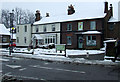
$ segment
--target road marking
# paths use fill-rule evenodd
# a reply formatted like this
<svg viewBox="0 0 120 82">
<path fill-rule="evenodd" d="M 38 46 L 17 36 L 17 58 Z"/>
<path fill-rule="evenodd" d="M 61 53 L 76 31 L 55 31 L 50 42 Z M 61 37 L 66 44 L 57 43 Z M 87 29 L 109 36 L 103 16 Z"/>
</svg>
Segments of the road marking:
<svg viewBox="0 0 120 82">
<path fill-rule="evenodd" d="M 11 74 L 7 75 L 8 76 L 12 76 L 18 78 L 22 78 L 27 79 L 31 80 L 29 79 L 35 80 L 39 80 L 39 78 L 33 77 L 24 76 L 14 75 L 9 75 Z"/>
<path fill-rule="evenodd" d="M 7 66 L 14 69 L 19 68 L 22 66 L 16 65 L 5 65 Z"/>
<path fill-rule="evenodd" d="M 69 72 L 80 73 L 85 74 L 87 72 L 82 71 L 70 70 L 65 69 L 55 68 L 45 67 L 38 65 L 31 65 L 29 66 L 34 67 L 44 69 L 52 70 L 63 71 Z"/>
<path fill-rule="evenodd" d="M 23 69 L 19 69 L 19 71 L 22 71 L 27 69 L 25 68 L 21 68 Z"/>
<path fill-rule="evenodd" d="M 14 57 L 11 59 L 18 60 L 22 60 L 19 58 Z"/>
</svg>

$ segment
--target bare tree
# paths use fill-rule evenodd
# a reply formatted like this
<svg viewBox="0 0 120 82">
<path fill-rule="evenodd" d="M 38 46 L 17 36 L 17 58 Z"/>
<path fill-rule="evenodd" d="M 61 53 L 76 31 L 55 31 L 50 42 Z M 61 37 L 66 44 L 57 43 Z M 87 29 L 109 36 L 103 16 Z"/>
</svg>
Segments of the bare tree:
<svg viewBox="0 0 120 82">
<path fill-rule="evenodd" d="M 9 16 L 10 11 L 6 9 L 4 10 L 2 10 L 1 18 L 2 20 L 1 21 L 8 29 L 10 26 L 10 19 L 9 21 L 10 17 L 10 14 Z"/>
<path fill-rule="evenodd" d="M 12 25 L 16 26 L 17 24 L 21 24 L 32 23 L 30 24 L 34 23 L 35 18 L 34 14 L 30 11 L 28 10 L 24 10 L 20 8 L 17 8 L 17 6 L 14 10 L 14 18 L 13 22 L 14 24 Z M 2 10 L 1 19 L 3 20 L 1 20 L 4 25 L 8 28 L 10 27 L 10 13 L 9 15 L 10 11 L 11 10 L 3 9 Z"/>
</svg>

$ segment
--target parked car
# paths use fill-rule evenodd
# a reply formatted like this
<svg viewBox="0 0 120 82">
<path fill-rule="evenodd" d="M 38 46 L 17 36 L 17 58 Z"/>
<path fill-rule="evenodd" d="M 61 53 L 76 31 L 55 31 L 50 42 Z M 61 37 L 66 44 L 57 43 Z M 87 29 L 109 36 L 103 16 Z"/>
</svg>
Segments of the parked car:
<svg viewBox="0 0 120 82">
<path fill-rule="evenodd" d="M 43 45 L 39 45 L 40 48 L 49 49 L 55 48 L 55 44 L 53 43 L 48 43 L 50 44 Z"/>
</svg>

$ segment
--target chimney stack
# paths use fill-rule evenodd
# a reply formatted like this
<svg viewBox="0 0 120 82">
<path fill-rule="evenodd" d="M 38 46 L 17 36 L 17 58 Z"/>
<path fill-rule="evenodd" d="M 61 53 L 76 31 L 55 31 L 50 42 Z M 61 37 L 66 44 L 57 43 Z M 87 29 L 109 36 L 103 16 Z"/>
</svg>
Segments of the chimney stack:
<svg viewBox="0 0 120 82">
<path fill-rule="evenodd" d="M 105 5 L 104 12 L 105 13 L 109 12 L 108 11 L 108 2 L 106 2 L 108 1 L 104 2 Z"/>
<path fill-rule="evenodd" d="M 35 16 L 36 16 L 35 21 L 39 21 L 40 19 L 40 12 L 41 11 L 37 10 Z"/>
<path fill-rule="evenodd" d="M 113 8 L 111 3 L 110 5 L 110 11 L 112 17 L 113 15 Z"/>
<path fill-rule="evenodd" d="M 46 13 L 46 17 L 49 17 L 49 13 Z"/>
<path fill-rule="evenodd" d="M 72 3 L 69 7 L 68 5 L 68 15 L 70 15 L 74 13 L 75 13 L 75 11 L 73 6 Z"/>
</svg>

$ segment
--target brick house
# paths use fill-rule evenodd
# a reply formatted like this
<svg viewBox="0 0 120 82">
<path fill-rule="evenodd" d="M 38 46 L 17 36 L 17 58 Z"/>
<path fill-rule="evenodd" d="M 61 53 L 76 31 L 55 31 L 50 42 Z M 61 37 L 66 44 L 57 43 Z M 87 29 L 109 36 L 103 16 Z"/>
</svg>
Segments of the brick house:
<svg viewBox="0 0 120 82">
<path fill-rule="evenodd" d="M 39 34 L 44 38 L 44 43 L 44 44 L 49 43 L 53 41 L 53 39 L 49 40 L 51 38 L 48 38 L 48 40 L 45 40 L 47 37 L 46 35 L 50 35 L 54 34 L 58 35 L 54 37 L 56 38 L 55 40 L 56 44 L 64 44 L 68 45 L 66 46 L 67 48 L 76 49 L 98 49 L 102 47 L 104 39 L 107 37 L 106 31 L 107 33 L 107 24 L 110 18 L 112 17 L 113 13 L 113 9 L 112 4 L 110 4 L 110 8 L 108 8 L 108 2 L 103 2 L 105 3 L 98 3 L 99 7 L 100 6 L 96 12 L 91 9 L 91 10 L 90 12 L 89 9 L 86 5 L 80 8 L 81 10 L 77 11 L 81 13 L 76 13 L 76 12 L 73 6 L 72 5 L 68 6 L 68 15 L 55 17 L 45 17 L 40 20 L 36 21 L 33 25 L 32 32 L 33 30 L 32 34 Z M 55 24 L 54 25 L 56 24 L 56 27 L 54 28 L 59 29 L 53 32 L 51 26 L 51 25 Z M 46 25 L 48 30 L 45 32 L 43 32 L 44 25 L 45 27 Z M 96 5 L 91 3 L 90 6 L 90 8 L 92 7 L 91 6 L 95 6 L 94 9 L 95 7 L 97 6 Z M 35 30 L 38 26 L 39 30 L 38 32 L 35 32 Z M 91 14 L 86 14 L 85 10 L 89 12 L 86 12 Z"/>
</svg>

